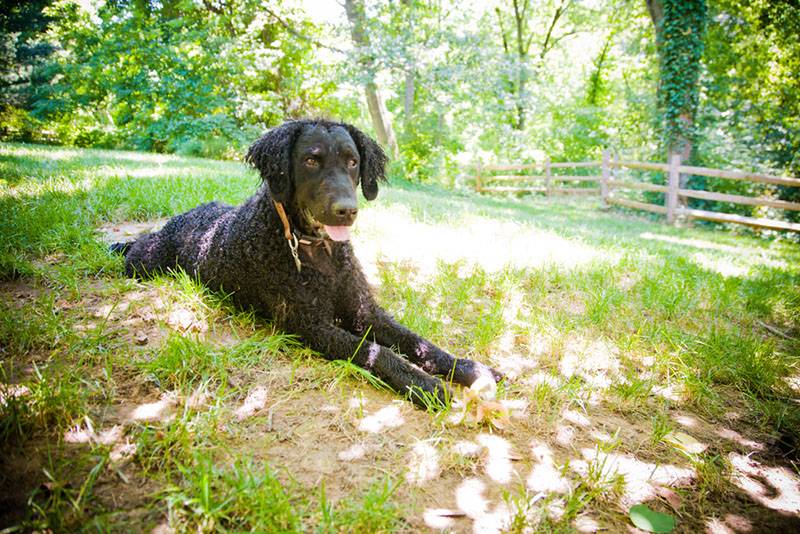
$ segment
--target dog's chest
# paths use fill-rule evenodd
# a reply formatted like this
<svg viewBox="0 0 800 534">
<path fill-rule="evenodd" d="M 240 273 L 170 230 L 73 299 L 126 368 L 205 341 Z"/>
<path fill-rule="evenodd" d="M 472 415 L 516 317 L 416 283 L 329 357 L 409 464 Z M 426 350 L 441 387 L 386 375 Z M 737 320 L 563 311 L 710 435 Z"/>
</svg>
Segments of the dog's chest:
<svg viewBox="0 0 800 534">
<path fill-rule="evenodd" d="M 341 259 L 334 256 L 333 251 L 329 244 L 322 243 L 320 244 L 308 245 L 299 247 L 298 254 L 301 264 L 301 269 L 305 268 L 313 271 L 324 278 L 332 280 L 336 278 L 337 274 L 340 270 Z"/>
</svg>

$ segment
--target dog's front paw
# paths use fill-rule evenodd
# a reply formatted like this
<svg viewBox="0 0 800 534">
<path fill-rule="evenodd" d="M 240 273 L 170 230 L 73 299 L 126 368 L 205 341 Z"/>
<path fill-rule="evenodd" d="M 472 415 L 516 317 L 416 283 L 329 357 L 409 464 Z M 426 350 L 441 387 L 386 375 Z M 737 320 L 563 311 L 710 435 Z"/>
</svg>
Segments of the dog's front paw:
<svg viewBox="0 0 800 534">
<path fill-rule="evenodd" d="M 415 384 L 406 387 L 407 396 L 417 406 L 431 412 L 439 411 L 449 406 L 454 398 L 454 394 L 451 388 L 442 381 L 434 377 L 429 377 L 429 380 L 421 381 L 417 380 Z"/>
<path fill-rule="evenodd" d="M 482 363 L 467 359 L 458 359 L 453 375 L 453 382 L 454 382 L 466 387 L 470 386 L 482 376 L 491 378 L 495 382 L 499 382 L 506 378 L 504 374 Z"/>
</svg>

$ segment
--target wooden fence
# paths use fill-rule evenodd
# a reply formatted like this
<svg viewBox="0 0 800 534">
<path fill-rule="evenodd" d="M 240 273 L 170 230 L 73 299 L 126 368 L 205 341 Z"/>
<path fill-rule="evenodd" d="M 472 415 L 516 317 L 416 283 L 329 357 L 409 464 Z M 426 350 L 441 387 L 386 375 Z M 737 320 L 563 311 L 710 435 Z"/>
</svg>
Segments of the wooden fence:
<svg viewBox="0 0 800 534">
<path fill-rule="evenodd" d="M 680 174 L 712 177 L 794 187 L 800 187 L 800 179 L 738 171 L 730 171 L 683 165 L 678 154 L 671 155 L 668 163 L 611 160 L 609 151 L 604 151 L 601 161 L 555 163 L 547 160 L 543 163 L 477 166 L 474 178 L 475 190 L 482 193 L 501 192 L 540 192 L 547 195 L 560 194 L 599 194 L 605 206 L 616 205 L 665 215 L 667 223 L 672 224 L 679 218 L 696 219 L 739 224 L 768 229 L 800 232 L 800 224 L 772 219 L 748 217 L 734 214 L 687 208 L 679 199 L 691 198 L 756 206 L 766 206 L 783 210 L 800 211 L 800 203 L 762 197 L 756 197 L 680 188 Z M 619 174 L 620 169 L 633 169 L 664 172 L 667 176 L 665 185 L 620 179 Z M 628 190 L 659 192 L 665 195 L 664 205 L 660 205 L 628 199 L 620 196 L 619 192 Z M 579 168 L 600 169 L 598 175 L 562 175 L 553 173 L 553 169 L 574 169 Z M 596 187 L 564 187 L 564 183 L 590 182 Z M 513 171 L 543 170 L 541 175 L 519 175 Z M 508 174 L 490 174 L 497 172 L 507 172 Z"/>
</svg>

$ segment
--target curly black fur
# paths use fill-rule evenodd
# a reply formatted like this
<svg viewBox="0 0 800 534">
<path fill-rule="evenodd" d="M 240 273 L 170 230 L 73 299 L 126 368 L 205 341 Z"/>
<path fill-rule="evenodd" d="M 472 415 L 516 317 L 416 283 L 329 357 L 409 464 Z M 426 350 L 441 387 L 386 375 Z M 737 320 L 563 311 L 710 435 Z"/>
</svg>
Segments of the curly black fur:
<svg viewBox="0 0 800 534">
<path fill-rule="evenodd" d="M 319 128 L 329 131 L 344 127 L 358 150 L 361 188 L 365 197 L 371 200 L 377 196 L 379 180 L 385 180 L 386 155 L 376 143 L 353 126 L 323 120 L 304 120 L 288 122 L 268 132 L 250 147 L 245 160 L 259 170 L 264 182 L 257 192 L 240 206 L 233 207 L 213 202 L 172 218 L 160 231 L 142 236 L 130 245 L 125 253 L 128 275 L 145 275 L 180 267 L 209 287 L 230 293 L 238 306 L 254 309 L 261 316 L 272 319 L 279 328 L 297 335 L 309 346 L 329 359 L 349 359 L 374 373 L 398 391 L 408 393 L 416 403 L 422 404 L 419 389 L 444 402 L 449 392 L 448 385 L 431 374 L 443 375 L 458 384 L 469 385 L 483 374 L 499 380 L 500 375 L 490 368 L 467 359 L 457 359 L 399 324 L 376 303 L 349 242 L 326 241 L 325 246 L 301 245 L 299 252 L 303 267 L 298 272 L 272 199 L 283 203 L 294 228 L 303 225 L 303 207 L 293 195 L 302 170 L 293 168 L 293 150 L 299 138 Z M 390 347 L 395 347 L 409 359 L 397 355 Z M 369 330 L 371 341 L 361 342 Z M 125 251 L 125 245 L 116 244 L 116 250 Z"/>
</svg>

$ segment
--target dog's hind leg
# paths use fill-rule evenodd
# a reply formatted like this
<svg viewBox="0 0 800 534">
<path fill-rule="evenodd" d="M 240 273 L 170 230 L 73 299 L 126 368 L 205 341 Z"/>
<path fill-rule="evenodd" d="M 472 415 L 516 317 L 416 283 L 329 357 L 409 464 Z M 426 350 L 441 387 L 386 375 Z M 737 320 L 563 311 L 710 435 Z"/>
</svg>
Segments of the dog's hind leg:
<svg viewBox="0 0 800 534">
<path fill-rule="evenodd" d="M 177 248 L 172 240 L 163 230 L 141 236 L 128 246 L 125 256 L 126 260 L 125 265 L 127 276 L 146 276 L 163 272 L 176 267 L 177 263 Z"/>
</svg>

